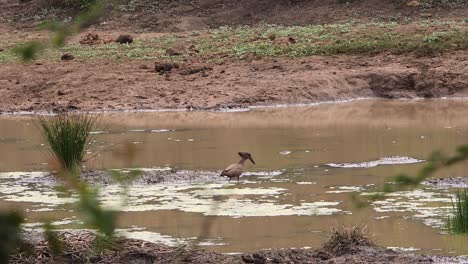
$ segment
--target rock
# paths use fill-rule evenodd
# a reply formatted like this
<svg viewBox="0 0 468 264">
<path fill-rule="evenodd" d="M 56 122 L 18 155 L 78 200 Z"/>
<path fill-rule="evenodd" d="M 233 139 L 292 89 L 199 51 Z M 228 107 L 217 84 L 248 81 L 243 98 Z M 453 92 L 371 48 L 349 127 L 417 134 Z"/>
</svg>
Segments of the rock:
<svg viewBox="0 0 468 264">
<path fill-rule="evenodd" d="M 66 107 L 70 110 L 76 110 L 80 109 L 78 106 L 71 104 Z"/>
<path fill-rule="evenodd" d="M 421 1 L 419 0 L 412 0 L 408 2 L 407 5 L 407 6 L 411 6 L 416 7 L 421 5 Z"/>
<path fill-rule="evenodd" d="M 282 263 L 282 260 L 280 258 L 276 257 L 272 259 L 272 263 Z"/>
<path fill-rule="evenodd" d="M 94 33 L 89 33 L 83 37 L 79 42 L 80 44 L 85 45 L 92 45 L 99 44 L 100 42 L 98 34 Z"/>
<path fill-rule="evenodd" d="M 201 67 L 191 67 L 180 72 L 181 75 L 190 75 L 195 74 L 201 72 L 207 74 L 204 72 L 213 70 L 214 69 L 209 67 L 203 66 L 199 66 Z"/>
<path fill-rule="evenodd" d="M 166 51 L 166 55 L 171 56 L 179 56 L 183 54 L 182 52 L 176 50 L 169 48 L 171 49 L 167 49 Z"/>
<path fill-rule="evenodd" d="M 130 35 L 121 35 L 116 39 L 115 43 L 116 42 L 120 44 L 129 44 L 133 42 L 133 37 Z"/>
<path fill-rule="evenodd" d="M 66 94 L 64 91 L 60 90 L 58 92 L 57 90 L 57 95 L 62 96 Z"/>
<path fill-rule="evenodd" d="M 196 47 L 195 45 L 191 45 L 188 49 L 193 52 L 195 53 L 199 53 L 200 52 Z"/>
<path fill-rule="evenodd" d="M 162 74 L 173 71 L 171 70 L 175 68 L 177 69 L 180 66 L 176 63 L 160 63 L 156 62 L 155 65 L 155 71 L 161 74 Z"/>
<path fill-rule="evenodd" d="M 420 16 L 422 18 L 431 18 L 433 15 L 430 13 L 421 13 Z"/>
<path fill-rule="evenodd" d="M 253 263 L 255 262 L 254 258 L 250 255 L 242 255 L 241 258 L 244 263 Z"/>
<path fill-rule="evenodd" d="M 254 253 L 252 256 L 254 259 L 254 263 L 257 264 L 262 264 L 266 263 L 267 260 L 266 257 L 258 253 Z"/>
<path fill-rule="evenodd" d="M 61 60 L 64 61 L 70 61 L 75 59 L 75 58 L 72 54 L 68 53 L 64 53 L 61 57 Z"/>
<path fill-rule="evenodd" d="M 318 258 L 322 260 L 327 260 L 331 258 L 330 254 L 322 250 L 317 251 L 314 255 L 315 258 Z"/>
</svg>

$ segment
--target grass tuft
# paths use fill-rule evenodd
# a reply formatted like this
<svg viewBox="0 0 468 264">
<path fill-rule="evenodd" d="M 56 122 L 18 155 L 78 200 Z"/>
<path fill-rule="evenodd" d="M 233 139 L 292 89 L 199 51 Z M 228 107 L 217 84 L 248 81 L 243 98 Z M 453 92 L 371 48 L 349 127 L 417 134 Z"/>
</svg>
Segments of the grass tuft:
<svg viewBox="0 0 468 264">
<path fill-rule="evenodd" d="M 455 234 L 463 234 L 468 233 L 468 193 L 465 188 L 461 193 L 459 190 L 456 194 L 455 202 L 452 201 L 452 210 L 453 215 L 448 217 L 447 223 L 447 227 L 449 231 Z"/>
<path fill-rule="evenodd" d="M 336 256 L 340 256 L 348 254 L 353 254 L 359 252 L 360 247 L 365 247 L 374 246 L 374 243 L 366 236 L 364 230 L 366 228 L 357 226 L 348 228 L 344 227 L 339 229 L 335 228 L 331 230 L 331 235 L 328 241 L 324 244 L 323 249 L 331 254 Z"/>
<path fill-rule="evenodd" d="M 90 131 L 94 130 L 96 124 L 97 118 L 89 114 L 72 115 L 66 114 L 61 114 L 61 115 L 50 117 L 40 117 L 39 121 L 42 134 L 48 144 L 50 153 L 55 158 L 53 159 L 59 162 L 62 168 L 68 171 L 73 171 L 81 166 L 85 154 L 90 148 L 96 136 L 91 135 Z"/>
</svg>

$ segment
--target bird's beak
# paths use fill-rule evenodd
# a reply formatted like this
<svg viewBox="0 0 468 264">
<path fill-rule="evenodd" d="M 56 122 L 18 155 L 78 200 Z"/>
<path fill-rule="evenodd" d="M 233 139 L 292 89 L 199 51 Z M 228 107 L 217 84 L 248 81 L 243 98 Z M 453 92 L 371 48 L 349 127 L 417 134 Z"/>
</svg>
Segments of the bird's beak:
<svg viewBox="0 0 468 264">
<path fill-rule="evenodd" d="M 255 164 L 254 160 L 250 157 L 249 156 L 249 160 L 254 164 Z"/>
</svg>

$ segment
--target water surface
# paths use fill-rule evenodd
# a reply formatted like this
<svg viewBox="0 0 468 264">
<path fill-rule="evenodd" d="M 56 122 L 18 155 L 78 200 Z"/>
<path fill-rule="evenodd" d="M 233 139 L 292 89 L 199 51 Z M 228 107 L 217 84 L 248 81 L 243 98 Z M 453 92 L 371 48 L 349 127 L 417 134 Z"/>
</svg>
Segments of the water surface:
<svg viewBox="0 0 468 264">
<path fill-rule="evenodd" d="M 318 247 L 326 239 L 329 229 L 345 225 L 365 225 L 375 241 L 384 246 L 413 250 L 417 253 L 444 254 L 468 254 L 465 237 L 444 235 L 443 224 L 449 210 L 451 194 L 448 190 L 425 187 L 409 192 L 397 193 L 364 209 L 356 209 L 350 198 L 351 193 L 360 194 L 385 182 L 388 177 L 400 172 L 415 173 L 433 150 L 453 151 L 457 145 L 467 143 L 468 123 L 468 101 L 453 100 L 388 101 L 382 100 L 365 100 L 347 103 L 285 108 L 256 109 L 248 112 L 223 113 L 211 112 L 117 113 L 100 115 L 101 126 L 94 133 L 99 136 L 95 147 L 89 155 L 98 155 L 85 165 L 95 169 L 139 167 L 215 173 L 237 160 L 237 151 L 250 151 L 258 165 L 248 164 L 246 176 L 241 178 L 241 184 L 229 183 L 225 179 L 206 182 L 131 186 L 128 204 L 122 207 L 117 185 L 102 187 L 102 199 L 105 204 L 123 210 L 119 222 L 119 232 L 128 236 L 175 245 L 179 243 L 192 243 L 218 252 L 241 252 L 269 248 L 300 247 Z M 72 203 L 75 198 L 56 194 L 52 185 L 40 181 L 48 167 L 48 158 L 43 148 L 34 116 L 0 116 L 0 183 L 0 208 L 14 207 L 27 209 L 28 228 L 37 228 L 37 222 L 45 218 L 52 219 L 59 228 L 79 228 Z M 464 176 L 468 166 L 463 164 L 441 172 L 436 176 Z M 129 142 L 138 150 L 132 160 L 122 153 Z"/>
</svg>

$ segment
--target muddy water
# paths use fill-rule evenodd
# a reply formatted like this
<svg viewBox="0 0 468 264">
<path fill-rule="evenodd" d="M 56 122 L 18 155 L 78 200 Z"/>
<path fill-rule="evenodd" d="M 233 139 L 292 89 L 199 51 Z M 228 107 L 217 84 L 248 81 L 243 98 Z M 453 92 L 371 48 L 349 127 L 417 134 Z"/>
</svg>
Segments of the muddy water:
<svg viewBox="0 0 468 264">
<path fill-rule="evenodd" d="M 101 115 L 101 125 L 95 133 L 99 135 L 96 146 L 89 155 L 98 155 L 85 165 L 97 169 L 134 167 L 196 171 L 213 174 L 238 159 L 236 151 L 250 151 L 258 165 L 247 164 L 248 174 L 237 184 L 216 178 L 206 182 L 145 185 L 131 186 L 128 204 L 122 206 L 117 185 L 102 187 L 102 200 L 106 205 L 118 208 L 123 212 L 119 220 L 120 232 L 128 236 L 171 244 L 188 243 L 221 252 L 242 252 L 268 248 L 297 247 L 318 247 L 326 238 L 331 227 L 345 225 L 365 225 L 375 241 L 381 245 L 419 253 L 442 254 L 468 254 L 467 237 L 445 235 L 443 227 L 450 203 L 450 190 L 424 187 L 414 191 L 397 193 L 364 209 L 356 209 L 350 198 L 351 193 L 362 194 L 392 175 L 401 172 L 413 173 L 424 164 L 424 160 L 433 150 L 452 151 L 457 145 L 468 143 L 468 100 L 404 101 L 365 100 L 347 103 L 285 108 L 257 109 L 246 112 L 224 113 L 201 112 L 127 113 Z M 34 116 L 1 116 L 0 123 L 0 177 L 0 208 L 13 207 L 27 210 L 28 228 L 36 228 L 36 223 L 44 218 L 53 219 L 59 228 L 75 228 L 79 226 L 72 205 L 74 198 L 56 194 L 52 185 L 41 181 L 47 168 L 47 156 L 43 149 Z M 437 176 L 463 176 L 468 168 L 464 164 L 441 172 Z M 127 143 L 133 144 L 137 151 L 133 159 L 121 154 Z"/>
</svg>

